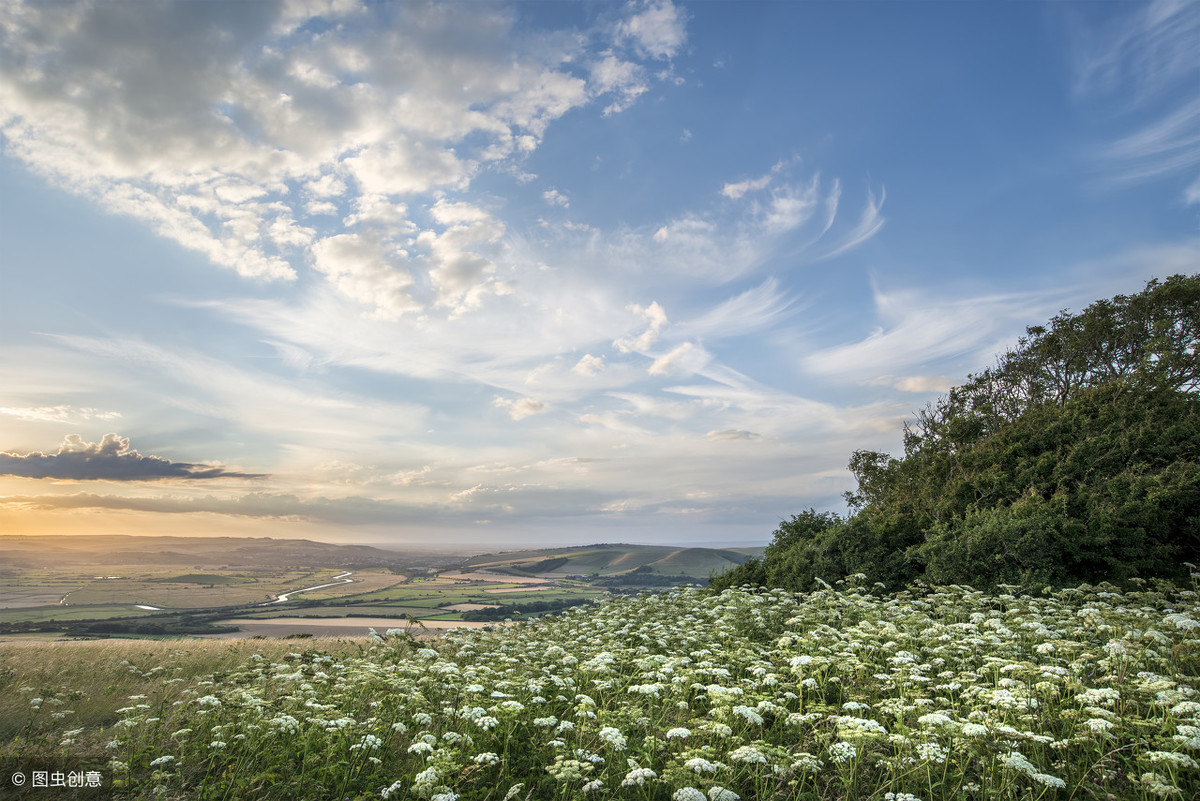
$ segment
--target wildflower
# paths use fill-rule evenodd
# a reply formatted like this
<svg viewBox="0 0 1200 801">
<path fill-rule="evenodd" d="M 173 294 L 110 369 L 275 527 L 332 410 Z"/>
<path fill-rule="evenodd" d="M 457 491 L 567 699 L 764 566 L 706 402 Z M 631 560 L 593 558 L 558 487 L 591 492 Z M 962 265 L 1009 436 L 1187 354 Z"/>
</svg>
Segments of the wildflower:
<svg viewBox="0 0 1200 801">
<path fill-rule="evenodd" d="M 686 761 L 684 767 L 698 774 L 705 773 L 716 773 L 718 769 L 716 765 L 709 761 L 702 758 L 696 757 Z"/>
<path fill-rule="evenodd" d="M 472 759 L 476 764 L 492 766 L 497 764 L 501 761 L 499 756 L 492 752 L 485 752 L 477 755 Z"/>
<path fill-rule="evenodd" d="M 709 801 L 740 801 L 740 796 L 734 792 L 725 788 L 718 786 L 714 786 L 709 789 L 708 794 Z"/>
<path fill-rule="evenodd" d="M 618 751 L 623 750 L 626 746 L 626 741 L 623 735 L 618 729 L 611 727 L 605 727 L 600 730 L 599 737 L 614 749 Z"/>
<path fill-rule="evenodd" d="M 170 764 L 175 761 L 175 757 L 171 755 L 164 755 L 150 762 L 150 767 L 156 767 Z"/>
<path fill-rule="evenodd" d="M 383 744 L 380 738 L 372 734 L 368 734 L 363 736 L 359 743 L 351 747 L 352 750 L 358 749 L 369 750 L 374 750 L 379 748 Z"/>
<path fill-rule="evenodd" d="M 1150 751 L 1143 754 L 1151 763 L 1160 764 L 1166 763 L 1178 768 L 1199 768 L 1200 764 L 1190 756 L 1176 752 Z"/>
<path fill-rule="evenodd" d="M 936 743 L 925 742 L 917 745 L 916 752 L 919 759 L 937 764 L 943 764 L 948 756 L 948 751 Z"/>
<path fill-rule="evenodd" d="M 944 714 L 935 712 L 923 715 L 918 718 L 918 724 L 925 727 L 934 728 L 949 725 L 954 723 L 953 719 Z"/>
<path fill-rule="evenodd" d="M 592 764 L 575 759 L 566 759 L 561 755 L 555 757 L 555 763 L 545 769 L 560 783 L 565 783 L 575 780 L 581 780 L 595 769 Z"/>
<path fill-rule="evenodd" d="M 753 725 L 762 725 L 764 721 L 761 715 L 756 711 L 744 705 L 733 706 L 733 714 L 741 717 Z"/>
<path fill-rule="evenodd" d="M 769 761 L 766 755 L 757 749 L 751 746 L 742 746 L 729 753 L 729 760 L 751 764 L 767 764 Z"/>
<path fill-rule="evenodd" d="M 593 780 L 583 785 L 582 792 L 586 794 L 594 790 L 602 789 L 603 785 L 603 780 Z"/>
<path fill-rule="evenodd" d="M 666 739 L 684 739 L 690 736 L 691 732 L 689 729 L 681 727 L 676 727 L 668 730 L 666 734 Z"/>
<path fill-rule="evenodd" d="M 857 753 L 855 746 L 852 744 L 843 740 L 835 743 L 829 747 L 830 759 L 836 764 L 842 764 L 851 761 L 856 757 Z"/>
<path fill-rule="evenodd" d="M 657 778 L 657 773 L 651 769 L 645 768 L 632 768 L 626 775 L 622 782 L 622 786 L 643 786 L 647 780 Z"/>
<path fill-rule="evenodd" d="M 1163 798 L 1180 794 L 1180 789 L 1171 784 L 1170 780 L 1155 773 L 1146 773 L 1141 775 L 1140 782 L 1147 791 L 1152 794 Z"/>
<path fill-rule="evenodd" d="M 675 791 L 672 796 L 672 801 L 706 801 L 706 796 L 702 791 L 690 786 L 685 786 Z"/>
</svg>

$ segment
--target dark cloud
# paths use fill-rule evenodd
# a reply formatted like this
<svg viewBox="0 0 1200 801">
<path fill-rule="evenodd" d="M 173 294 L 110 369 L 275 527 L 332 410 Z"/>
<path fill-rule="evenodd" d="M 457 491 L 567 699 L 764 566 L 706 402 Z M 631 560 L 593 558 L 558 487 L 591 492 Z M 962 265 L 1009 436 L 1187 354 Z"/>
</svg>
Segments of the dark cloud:
<svg viewBox="0 0 1200 801">
<path fill-rule="evenodd" d="M 56 453 L 50 454 L 35 452 L 21 454 L 0 452 L 0 475 L 40 478 L 84 480 L 143 481 L 173 479 L 259 478 L 263 475 L 229 471 L 222 468 L 183 462 L 175 462 L 156 456 L 144 456 L 129 447 L 129 439 L 109 432 L 99 443 L 84 442 L 79 435 L 68 435 Z"/>
</svg>

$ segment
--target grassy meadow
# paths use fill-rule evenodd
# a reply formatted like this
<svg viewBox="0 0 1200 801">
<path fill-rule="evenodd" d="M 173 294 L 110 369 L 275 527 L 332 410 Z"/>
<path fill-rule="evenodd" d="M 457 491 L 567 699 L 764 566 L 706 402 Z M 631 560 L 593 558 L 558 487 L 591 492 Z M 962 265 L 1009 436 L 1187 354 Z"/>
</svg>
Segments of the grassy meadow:
<svg viewBox="0 0 1200 801">
<path fill-rule="evenodd" d="M 922 592 L 884 593 L 853 580 L 811 593 L 733 588 L 715 595 L 694 589 L 619 598 L 516 625 L 452 631 L 435 640 L 417 640 L 404 631 L 383 632 L 367 641 L 136 642 L 0 646 L 4 770 L 69 759 L 103 772 L 106 797 L 228 799 L 650 799 L 729 801 L 740 799 L 963 799 L 1191 799 L 1200 792 L 1200 595 L 1162 582 L 1124 593 L 1109 585 L 1026 593 L 1014 587 L 992 595 L 956 585 Z"/>
</svg>

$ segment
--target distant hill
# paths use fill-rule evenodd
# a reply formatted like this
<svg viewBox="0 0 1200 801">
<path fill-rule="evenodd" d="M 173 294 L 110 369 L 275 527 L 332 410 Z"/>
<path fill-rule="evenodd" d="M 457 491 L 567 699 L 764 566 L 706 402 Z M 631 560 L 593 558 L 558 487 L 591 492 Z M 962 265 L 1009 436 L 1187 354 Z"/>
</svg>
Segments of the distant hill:
<svg viewBox="0 0 1200 801">
<path fill-rule="evenodd" d="M 661 575 L 707 578 L 741 564 L 763 552 L 764 548 L 680 548 L 665 546 L 618 544 L 600 544 L 569 548 L 526 550 L 479 555 L 466 560 L 464 567 L 479 569 L 508 570 L 537 575 L 556 576 L 583 575 L 615 576 L 633 572 L 639 569 Z"/>
<path fill-rule="evenodd" d="M 73 535 L 38 537 L 7 535 L 0 538 L 0 562 L 22 566 L 34 566 L 51 560 L 56 564 L 130 564 L 228 567 L 232 568 L 281 567 L 352 567 L 356 565 L 385 566 L 413 561 L 406 553 L 361 545 L 341 545 L 304 540 L 230 537 L 146 537 L 123 535 Z"/>
</svg>

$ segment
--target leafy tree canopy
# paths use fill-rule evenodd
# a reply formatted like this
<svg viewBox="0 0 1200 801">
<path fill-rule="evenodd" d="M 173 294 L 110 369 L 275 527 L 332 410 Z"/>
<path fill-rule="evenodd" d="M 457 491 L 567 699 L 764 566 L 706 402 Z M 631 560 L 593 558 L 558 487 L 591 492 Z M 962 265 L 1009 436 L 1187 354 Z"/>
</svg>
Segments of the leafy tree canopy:
<svg viewBox="0 0 1200 801">
<path fill-rule="evenodd" d="M 810 510 L 781 525 L 765 555 L 713 580 L 716 588 L 748 583 L 808 590 L 820 579 L 831 582 L 854 572 L 896 589 L 916 579 L 991 588 L 1006 582 L 1034 586 L 1184 576 L 1186 561 L 1200 562 L 1200 352 L 1200 276 L 1173 275 L 1165 281 L 1151 280 L 1142 293 L 1099 301 L 1074 316 L 1063 310 L 1046 325 L 1032 327 L 995 364 L 919 412 L 905 427 L 903 458 L 871 451 L 855 451 L 848 464 L 859 485 L 845 496 L 851 513 L 845 518 Z"/>
</svg>

